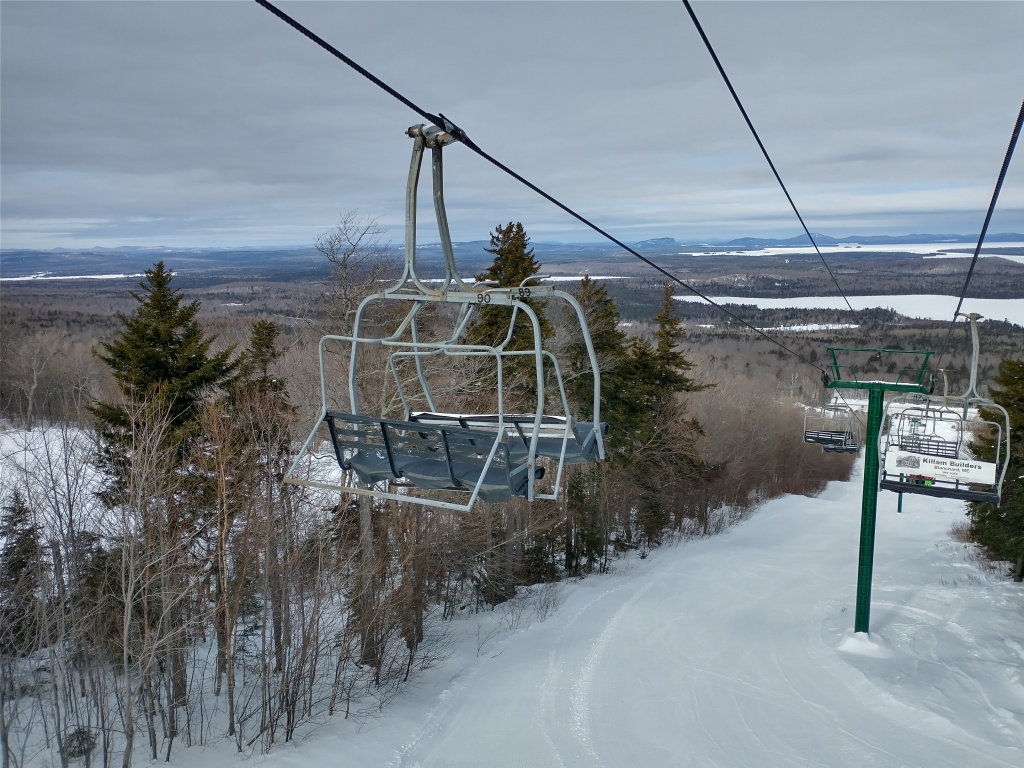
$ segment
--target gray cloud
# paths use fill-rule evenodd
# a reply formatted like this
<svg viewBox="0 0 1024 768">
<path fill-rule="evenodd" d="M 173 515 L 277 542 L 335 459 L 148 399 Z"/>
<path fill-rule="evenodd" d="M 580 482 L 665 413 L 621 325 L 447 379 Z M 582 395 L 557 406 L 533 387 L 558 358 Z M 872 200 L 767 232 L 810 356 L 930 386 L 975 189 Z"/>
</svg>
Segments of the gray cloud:
<svg viewBox="0 0 1024 768">
<path fill-rule="evenodd" d="M 310 242 L 349 208 L 380 218 L 399 238 L 410 141 L 402 133 L 419 118 L 258 6 L 248 2 L 4 2 L 0 4 L 3 246 L 39 247 L 130 244 L 233 245 Z M 288 2 L 283 8 L 429 111 L 440 111 L 459 122 L 482 148 L 623 238 L 796 234 L 799 227 L 679 2 L 477 2 Z M 916 231 L 977 232 L 1024 92 L 1024 4 L 1012 2 L 707 2 L 693 5 L 811 229 L 838 235 Z M 446 193 L 455 239 L 482 239 L 497 222 L 521 219 L 535 239 L 592 240 L 574 221 L 457 145 L 446 151 Z M 1024 230 L 1024 160 L 1018 157 L 1007 179 L 991 231 Z"/>
</svg>

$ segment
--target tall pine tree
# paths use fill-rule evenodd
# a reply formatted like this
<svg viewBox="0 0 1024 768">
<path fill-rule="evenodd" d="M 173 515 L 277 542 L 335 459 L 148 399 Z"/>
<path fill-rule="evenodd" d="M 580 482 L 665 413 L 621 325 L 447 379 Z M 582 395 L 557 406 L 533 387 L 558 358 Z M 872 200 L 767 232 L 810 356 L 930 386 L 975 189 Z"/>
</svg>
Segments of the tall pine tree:
<svg viewBox="0 0 1024 768">
<path fill-rule="evenodd" d="M 681 322 L 676 315 L 671 285 L 665 284 L 659 314 L 654 317 L 657 324 L 654 344 L 638 336 L 630 342 L 617 368 L 602 387 L 608 386 L 607 420 L 612 431 L 609 442 L 615 449 L 618 460 L 628 464 L 638 461 L 647 465 L 656 458 L 650 439 L 660 431 L 660 426 L 674 420 L 683 410 L 677 396 L 682 393 L 699 391 L 705 388 L 687 375 L 692 366 L 677 346 L 685 337 Z"/>
<path fill-rule="evenodd" d="M 614 300 L 609 296 L 605 286 L 585 276 L 573 294 L 583 310 L 602 379 L 601 396 L 602 421 L 607 421 L 605 411 L 616 373 L 626 352 L 625 334 L 619 327 L 620 315 Z M 564 362 L 567 397 L 576 417 L 582 420 L 593 419 L 593 379 L 587 347 L 582 335 L 572 336 L 565 345 Z M 568 320 L 564 325 L 571 327 L 575 324 Z"/>
<path fill-rule="evenodd" d="M 17 657 L 35 649 L 38 639 L 38 623 L 37 608 L 41 595 L 44 551 L 39 527 L 34 524 L 32 511 L 19 491 L 15 490 L 0 514 L 0 658 Z"/>
<path fill-rule="evenodd" d="M 641 338 L 633 339 L 615 378 L 609 410 L 611 455 L 637 489 L 636 519 L 644 544 L 657 544 L 670 518 L 670 499 L 675 489 L 693 485 L 699 475 L 702 463 L 696 449 L 696 440 L 703 430 L 696 420 L 686 417 L 686 407 L 679 395 L 705 388 L 687 375 L 692 366 L 677 346 L 685 338 L 681 322 L 676 315 L 671 285 L 665 284 L 660 311 L 656 318 L 655 344 Z"/>
<path fill-rule="evenodd" d="M 566 514 L 564 562 L 567 573 L 592 570 L 606 559 L 610 522 L 602 501 L 605 495 L 601 490 L 609 477 L 609 468 L 593 462 L 569 468 L 566 498 Z M 619 328 L 620 314 L 614 299 L 609 296 L 605 285 L 585 276 L 573 294 L 583 310 L 601 376 L 600 406 L 602 422 L 608 423 L 613 433 L 617 427 L 614 403 L 619 399 L 621 369 L 627 354 L 626 334 Z M 581 420 L 593 420 L 593 380 L 587 348 L 583 336 L 573 334 L 568 338 L 561 356 L 568 400 L 574 416 Z M 561 324 L 567 329 L 573 328 L 574 320 Z"/>
<path fill-rule="evenodd" d="M 584 281 L 577 296 L 585 308 L 601 369 L 601 417 L 609 426 L 607 466 L 587 465 L 572 468 L 567 496 L 566 567 L 571 572 L 579 568 L 590 569 L 603 560 L 616 515 L 624 519 L 622 540 L 631 545 L 633 521 L 638 525 L 644 543 L 657 543 L 670 517 L 670 506 L 677 490 L 694 484 L 702 464 L 695 445 L 702 428 L 695 420 L 688 418 L 681 394 L 705 388 L 688 376 L 692 366 L 678 346 L 685 337 L 680 319 L 676 315 L 671 286 L 665 285 L 653 342 L 639 336 L 626 343 L 625 336 L 618 328 L 618 312 L 610 298 Z M 633 509 L 623 516 L 623 511 L 608 508 L 610 498 L 626 498 Z M 583 386 L 576 390 L 582 412 Z"/>
<path fill-rule="evenodd" d="M 477 275 L 477 280 L 486 280 L 498 287 L 509 288 L 519 287 L 523 281 L 539 272 L 541 265 L 535 258 L 533 249 L 529 247 L 529 238 L 520 222 L 510 222 L 505 226 L 497 226 L 490 237 L 490 246 L 484 250 L 494 255 L 494 260 L 486 272 Z M 531 408 L 536 404 L 536 376 L 534 360 L 527 356 L 506 359 L 503 368 L 503 378 L 506 383 L 505 408 Z M 512 308 L 504 306 L 487 305 L 479 307 L 475 320 L 466 331 L 467 343 L 495 346 L 505 342 L 512 320 Z M 511 352 L 533 350 L 535 342 L 532 325 L 524 313 L 520 312 L 516 317 L 510 341 L 503 349 Z M 544 303 L 526 299 L 525 303 L 537 314 L 542 341 L 552 335 L 552 327 L 544 312 Z M 484 390 L 494 387 L 494 374 L 484 369 L 482 382 Z"/>
<path fill-rule="evenodd" d="M 515 288 L 540 271 L 541 265 L 536 259 L 522 224 L 510 222 L 505 226 L 498 225 L 490 236 L 490 247 L 484 249 L 495 257 L 487 271 L 476 276 L 476 280 L 487 281 L 498 287 Z M 485 306 L 480 308 L 475 321 L 469 330 L 470 342 L 495 345 L 503 341 L 508 332 L 511 316 L 511 308 L 499 306 Z M 533 336 L 528 319 L 521 314 L 517 317 L 512 339 L 507 349 L 521 350 L 533 347 Z M 527 300 L 527 304 L 537 313 L 543 335 L 551 332 L 550 324 L 544 316 L 543 309 L 538 302 Z"/>
<path fill-rule="evenodd" d="M 991 392 L 993 400 L 1007 410 L 1010 421 L 1010 461 L 1002 491 L 1002 503 L 1000 507 L 987 504 L 973 504 L 971 535 L 994 556 L 1014 563 L 1014 581 L 1024 581 L 1024 359 L 1005 358 L 1001 362 Z M 974 442 L 974 452 L 979 459 L 995 461 L 995 435 L 982 435 Z M 997 421 L 1001 420 L 1001 414 L 995 411 L 987 412 L 982 408 L 981 418 Z"/>
<path fill-rule="evenodd" d="M 101 343 L 97 356 L 108 365 L 119 387 L 124 400 L 138 403 L 144 401 L 154 402 L 169 421 L 168 437 L 180 448 L 194 432 L 199 416 L 199 405 L 206 394 L 229 379 L 234 370 L 233 347 L 214 353 L 209 352 L 217 337 L 205 334 L 196 317 L 200 308 L 200 301 L 185 303 L 183 294 L 171 287 L 173 275 L 161 261 L 145 273 L 145 281 L 140 284 L 142 292 L 130 294 L 139 304 L 133 315 L 117 314 L 122 327 L 113 341 Z M 105 448 L 106 462 L 116 468 L 133 420 L 123 402 L 100 402 L 89 407 L 99 425 Z"/>
<path fill-rule="evenodd" d="M 257 389 L 264 392 L 283 394 L 285 389 L 285 381 L 274 374 L 273 368 L 280 360 L 283 354 L 276 344 L 281 330 L 278 324 L 270 320 L 260 319 L 253 322 L 251 329 L 249 345 L 238 358 L 237 372 L 228 385 L 229 395 L 237 396 L 239 389 Z"/>
</svg>

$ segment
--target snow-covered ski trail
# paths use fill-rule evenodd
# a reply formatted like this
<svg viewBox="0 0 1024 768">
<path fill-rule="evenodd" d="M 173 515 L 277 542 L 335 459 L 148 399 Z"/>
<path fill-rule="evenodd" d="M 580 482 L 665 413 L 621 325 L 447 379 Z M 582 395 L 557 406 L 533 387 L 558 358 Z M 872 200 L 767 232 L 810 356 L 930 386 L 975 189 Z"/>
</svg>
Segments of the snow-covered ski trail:
<svg viewBox="0 0 1024 768">
<path fill-rule="evenodd" d="M 496 651 L 484 655 L 469 677 L 445 693 L 444 702 L 398 754 L 393 764 L 426 768 L 482 766 L 712 766 L 716 768 L 779 767 L 990 768 L 1024 765 L 1024 694 L 1020 666 L 1024 637 L 1024 592 L 1018 586 L 988 579 L 964 560 L 964 547 L 949 540 L 947 529 L 962 516 L 962 505 L 918 497 L 905 499 L 903 515 L 896 515 L 894 494 L 880 495 L 871 636 L 852 634 L 862 463 L 848 483 L 834 483 L 818 498 L 787 497 L 768 503 L 749 520 L 720 536 L 659 550 L 624 574 L 587 579 L 570 589 L 556 616 L 506 638 Z"/>
</svg>

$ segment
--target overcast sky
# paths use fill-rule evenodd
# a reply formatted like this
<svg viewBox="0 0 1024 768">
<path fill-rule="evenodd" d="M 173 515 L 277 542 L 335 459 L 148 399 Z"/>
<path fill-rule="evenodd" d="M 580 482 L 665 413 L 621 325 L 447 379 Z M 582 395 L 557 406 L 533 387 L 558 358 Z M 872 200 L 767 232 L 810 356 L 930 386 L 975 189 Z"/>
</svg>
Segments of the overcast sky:
<svg viewBox="0 0 1024 768">
<path fill-rule="evenodd" d="M 4 2 L 0 3 L 2 247 L 307 245 L 350 209 L 379 219 L 400 241 L 410 141 L 403 133 L 419 117 L 253 2 Z M 802 231 L 680 2 L 430 2 L 281 2 L 281 7 L 428 111 L 446 113 L 489 153 L 624 240 L 796 235 Z M 1024 92 L 1024 2 L 821 2 L 693 2 L 695 10 L 811 230 L 829 234 L 978 233 Z M 590 241 L 597 236 L 457 144 L 445 150 L 447 202 L 454 240 L 484 239 L 497 223 L 520 219 L 535 241 Z M 1024 231 L 1024 151 L 1021 147 L 1007 177 L 990 232 Z M 420 217 L 423 241 L 435 241 L 425 173 Z"/>
</svg>

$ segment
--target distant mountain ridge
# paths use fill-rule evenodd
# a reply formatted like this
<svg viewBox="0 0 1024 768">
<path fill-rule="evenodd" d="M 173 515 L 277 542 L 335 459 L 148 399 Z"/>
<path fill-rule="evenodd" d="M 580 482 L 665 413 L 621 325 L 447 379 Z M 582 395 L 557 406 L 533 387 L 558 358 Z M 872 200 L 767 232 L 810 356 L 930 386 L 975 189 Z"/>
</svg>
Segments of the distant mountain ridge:
<svg viewBox="0 0 1024 768">
<path fill-rule="evenodd" d="M 314 252 L 311 245 L 280 245 L 274 246 L 200 247 L 136 246 L 69 248 L 60 247 L 49 249 L 0 248 L 0 256 L 9 257 L 31 254 L 46 254 L 76 256 L 144 256 L 149 257 L 165 255 L 169 257 L 232 255 L 236 257 L 246 254 L 273 252 L 301 252 L 311 256 Z M 805 233 L 791 238 L 766 238 L 748 237 L 726 240 L 715 238 L 701 241 L 681 240 L 671 237 L 652 238 L 634 242 L 632 246 L 639 249 L 650 249 L 703 246 L 748 248 L 809 246 L 811 242 Z M 909 244 L 976 244 L 978 235 L 944 234 L 871 235 L 855 235 L 839 238 L 820 233 L 812 233 L 818 246 L 850 244 L 872 245 Z M 986 243 L 1009 242 L 1024 242 L 1024 233 L 1009 232 L 986 235 Z M 543 246 L 617 247 L 612 243 L 603 241 L 594 243 L 544 242 L 535 240 L 532 245 Z M 489 240 L 453 242 L 453 248 L 457 250 L 483 250 L 489 246 Z M 439 243 L 424 243 L 417 246 L 417 250 L 427 253 L 441 250 Z"/>
</svg>

